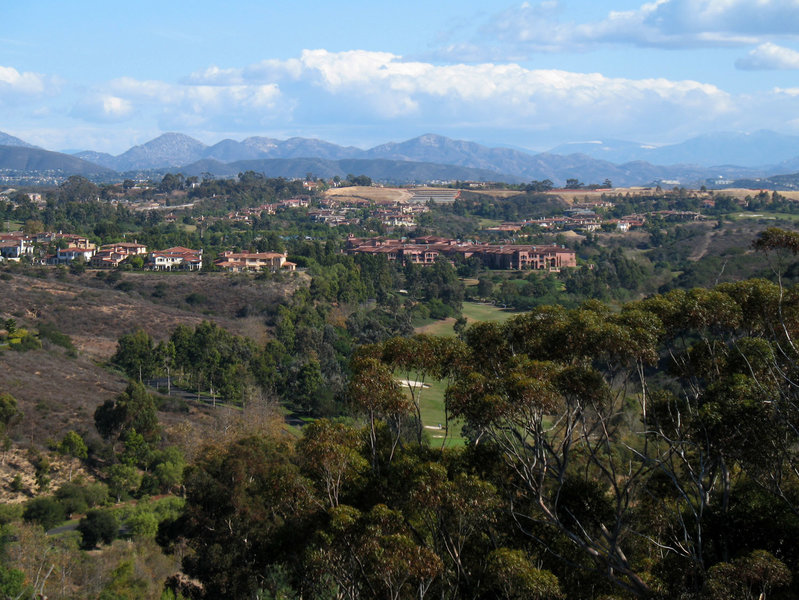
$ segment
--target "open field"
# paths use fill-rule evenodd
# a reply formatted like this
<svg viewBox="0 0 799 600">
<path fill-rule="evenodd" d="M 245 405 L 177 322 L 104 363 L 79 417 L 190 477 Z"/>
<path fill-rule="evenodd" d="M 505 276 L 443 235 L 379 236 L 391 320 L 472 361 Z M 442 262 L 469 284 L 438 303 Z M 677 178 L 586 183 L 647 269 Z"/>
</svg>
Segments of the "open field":
<svg viewBox="0 0 799 600">
<path fill-rule="evenodd" d="M 501 322 L 509 319 L 519 314 L 518 312 L 509 311 L 501 308 L 494 305 L 470 302 L 463 302 L 463 314 L 466 318 L 469 324 L 480 321 L 487 321 L 491 322 L 496 321 Z M 448 318 L 443 320 L 434 321 L 416 328 L 416 333 L 423 333 L 431 335 L 446 336 L 455 335 L 454 328 L 455 318 Z"/>
<path fill-rule="evenodd" d="M 369 200 L 375 202 L 384 202 L 407 201 L 412 197 L 412 192 L 408 189 L 403 188 L 352 186 L 353 187 L 330 188 L 323 193 L 327 197 L 332 197 L 342 201 L 347 201 L 348 199 L 365 200 Z"/>
<path fill-rule="evenodd" d="M 795 221 L 799 220 L 799 214 L 772 212 L 758 212 L 754 213 L 748 212 L 743 212 L 741 213 L 737 213 L 731 216 L 737 219 L 750 219 L 754 221 L 775 221 L 780 220 Z M 775 223 L 773 226 L 777 226 Z"/>
<path fill-rule="evenodd" d="M 421 413 L 425 434 L 430 440 L 431 447 L 440 447 L 444 442 L 445 430 L 444 403 L 446 387 L 445 382 L 426 378 L 421 394 Z M 446 444 L 449 447 L 462 444 L 461 429 L 462 423 L 455 421 L 449 421 L 450 430 L 447 435 Z M 406 386 L 407 392 L 410 396 L 410 389 Z"/>
</svg>

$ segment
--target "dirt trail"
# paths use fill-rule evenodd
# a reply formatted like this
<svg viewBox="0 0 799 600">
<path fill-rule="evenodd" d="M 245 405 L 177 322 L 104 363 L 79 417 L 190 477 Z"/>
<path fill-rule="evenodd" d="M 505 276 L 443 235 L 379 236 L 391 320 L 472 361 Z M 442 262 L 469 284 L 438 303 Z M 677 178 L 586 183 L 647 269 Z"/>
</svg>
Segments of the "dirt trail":
<svg viewBox="0 0 799 600">
<path fill-rule="evenodd" d="M 695 262 L 704 257 L 707 252 L 711 242 L 712 238 L 715 234 L 713 231 L 707 231 L 703 236 L 690 255 L 689 254 L 688 260 Z"/>
</svg>

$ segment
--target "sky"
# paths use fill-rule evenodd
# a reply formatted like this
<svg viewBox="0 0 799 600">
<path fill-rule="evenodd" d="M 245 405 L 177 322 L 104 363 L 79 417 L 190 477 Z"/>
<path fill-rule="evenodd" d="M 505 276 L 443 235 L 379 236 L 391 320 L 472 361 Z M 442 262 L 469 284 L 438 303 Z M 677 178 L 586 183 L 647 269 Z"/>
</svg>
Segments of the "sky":
<svg viewBox="0 0 799 600">
<path fill-rule="evenodd" d="M 0 13 L 0 130 L 51 150 L 95 150 L 117 154 L 169 131 L 184 133 L 211 145 L 223 139 L 311 137 L 362 148 L 432 133 L 486 144 L 540 151 L 565 143 L 617 139 L 660 145 L 718 131 L 751 132 L 764 129 L 799 135 L 799 0 L 550 0 L 510 3 L 469 0 L 409 0 L 388 3 L 360 0 L 319 1 L 225 0 L 138 0 L 134 3 L 111 0 L 32 0 L 2 3 Z"/>
</svg>

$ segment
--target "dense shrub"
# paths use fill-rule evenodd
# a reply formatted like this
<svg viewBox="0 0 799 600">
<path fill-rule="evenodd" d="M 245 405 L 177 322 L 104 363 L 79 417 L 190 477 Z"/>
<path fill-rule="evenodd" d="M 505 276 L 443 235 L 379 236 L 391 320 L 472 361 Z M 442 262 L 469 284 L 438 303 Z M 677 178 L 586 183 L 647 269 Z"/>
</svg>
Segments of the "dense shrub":
<svg viewBox="0 0 799 600">
<path fill-rule="evenodd" d="M 92 510 L 80 521 L 77 528 L 82 536 L 82 546 L 86 549 L 91 549 L 97 546 L 100 542 L 108 544 L 112 542 L 117 537 L 118 529 L 118 525 L 115 517 L 110 512 L 98 510 Z"/>
<path fill-rule="evenodd" d="M 66 511 L 64 505 L 52 497 L 49 496 L 36 498 L 28 502 L 23 511 L 23 519 L 28 522 L 36 523 L 42 526 L 45 530 L 49 530 L 61 523 L 66 519 Z"/>
</svg>

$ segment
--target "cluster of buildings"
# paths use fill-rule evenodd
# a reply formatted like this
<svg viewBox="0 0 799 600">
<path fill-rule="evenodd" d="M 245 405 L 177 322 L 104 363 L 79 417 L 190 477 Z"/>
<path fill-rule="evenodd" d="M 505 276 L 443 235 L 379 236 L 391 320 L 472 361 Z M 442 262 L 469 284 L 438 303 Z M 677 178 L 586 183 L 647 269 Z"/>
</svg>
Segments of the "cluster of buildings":
<svg viewBox="0 0 799 600">
<path fill-rule="evenodd" d="M 271 215 L 276 213 L 279 209 L 300 208 L 307 208 L 310 204 L 310 197 L 295 197 L 286 199 L 273 203 L 267 203 L 254 207 L 243 208 L 238 210 L 233 211 L 227 214 L 227 219 L 233 221 L 243 222 L 251 224 L 255 218 L 259 217 L 263 214 Z"/>
<path fill-rule="evenodd" d="M 525 227 L 534 225 L 546 230 L 571 230 L 596 231 L 605 225 L 609 225 L 624 233 L 634 227 L 642 227 L 647 219 L 644 215 L 627 215 L 619 219 L 604 219 L 592 211 L 585 209 L 572 209 L 564 215 L 523 220 L 515 222 L 506 222 L 496 226 L 485 228 L 485 232 L 516 233 Z"/>
<path fill-rule="evenodd" d="M 418 216 L 428 211 L 428 206 L 424 203 L 415 201 L 411 198 L 407 200 L 382 200 L 362 199 L 355 197 L 345 197 L 329 196 L 319 201 L 319 208 L 310 209 L 308 214 L 313 220 L 324 223 L 331 227 L 346 225 L 356 225 L 364 219 L 376 219 L 389 231 L 399 227 L 412 228 L 416 226 Z"/>
<path fill-rule="evenodd" d="M 428 265 L 436 262 L 441 256 L 449 260 L 478 258 L 486 268 L 495 269 L 526 270 L 544 270 L 557 271 L 563 268 L 577 267 L 575 251 L 556 245 L 491 244 L 464 242 L 433 236 L 426 236 L 409 240 L 400 240 L 380 238 L 349 238 L 347 244 L 347 252 L 351 254 L 361 253 L 365 254 L 384 255 L 390 262 L 409 263 L 421 265 Z"/>
<path fill-rule="evenodd" d="M 22 232 L 0 233 L 0 259 L 16 261 L 26 256 L 33 260 L 37 258 L 36 247 L 46 246 L 55 243 L 58 247 L 57 254 L 49 255 L 45 258 L 55 257 L 64 258 L 64 262 L 68 262 L 82 255 L 88 261 L 95 252 L 97 247 L 85 237 L 73 234 L 47 232 L 34 234 L 29 234 Z"/>
<path fill-rule="evenodd" d="M 34 262 L 51 265 L 68 264 L 81 258 L 87 265 L 98 268 L 114 268 L 137 256 L 142 257 L 142 266 L 154 270 L 166 271 L 177 270 L 200 270 L 203 265 L 203 251 L 179 246 L 150 252 L 144 244 L 125 242 L 109 244 L 98 247 L 83 236 L 59 233 L 26 234 L 21 232 L 0 233 L 0 260 L 18 261 L 26 255 Z M 287 261 L 287 253 L 265 252 L 257 253 L 225 251 L 214 262 L 215 267 L 229 272 L 295 270 L 297 264 Z M 36 249 L 54 242 L 57 247 L 53 253 L 40 255 Z"/>
</svg>

